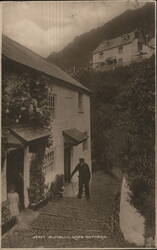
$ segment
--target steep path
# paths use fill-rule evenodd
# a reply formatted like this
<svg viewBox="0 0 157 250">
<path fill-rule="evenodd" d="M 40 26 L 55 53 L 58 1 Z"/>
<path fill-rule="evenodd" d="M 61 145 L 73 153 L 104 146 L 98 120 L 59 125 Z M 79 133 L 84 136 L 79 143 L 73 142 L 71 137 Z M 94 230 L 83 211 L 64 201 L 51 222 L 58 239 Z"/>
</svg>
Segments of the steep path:
<svg viewBox="0 0 157 250">
<path fill-rule="evenodd" d="M 79 199 L 75 198 L 64 198 L 57 202 L 50 202 L 44 207 L 39 210 L 39 215 L 29 224 L 26 227 L 18 226 L 5 235 L 2 240 L 2 247 L 12 247 L 21 248 L 25 247 L 30 248 L 34 247 L 69 248 L 85 248 L 90 247 L 94 248 L 119 247 L 127 247 L 126 243 L 114 237 L 112 233 L 112 225 L 111 221 L 114 198 L 114 195 L 118 187 L 118 184 L 116 180 L 98 171 L 93 177 L 91 188 L 91 200 L 87 202 L 85 198 Z"/>
</svg>

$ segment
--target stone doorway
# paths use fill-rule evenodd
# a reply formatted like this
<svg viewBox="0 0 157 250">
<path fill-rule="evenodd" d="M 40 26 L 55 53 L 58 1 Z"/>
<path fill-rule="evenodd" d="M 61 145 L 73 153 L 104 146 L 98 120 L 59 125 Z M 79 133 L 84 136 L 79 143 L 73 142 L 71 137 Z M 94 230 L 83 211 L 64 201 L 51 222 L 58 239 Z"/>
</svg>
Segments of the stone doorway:
<svg viewBox="0 0 157 250">
<path fill-rule="evenodd" d="M 69 183 L 70 182 L 71 168 L 71 147 L 65 147 L 64 150 L 64 179 L 66 183 Z"/>
<path fill-rule="evenodd" d="M 24 209 L 24 153 L 23 149 L 15 149 L 17 150 L 10 151 L 7 156 L 7 190 L 10 191 L 11 187 L 14 187 L 15 191 L 19 194 L 20 208 L 20 210 Z"/>
</svg>

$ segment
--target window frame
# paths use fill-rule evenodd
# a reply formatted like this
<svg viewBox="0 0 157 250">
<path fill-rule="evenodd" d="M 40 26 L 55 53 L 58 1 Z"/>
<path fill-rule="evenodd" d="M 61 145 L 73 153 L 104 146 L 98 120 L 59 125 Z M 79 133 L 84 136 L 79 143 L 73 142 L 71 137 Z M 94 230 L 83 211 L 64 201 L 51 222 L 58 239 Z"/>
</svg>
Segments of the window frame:
<svg viewBox="0 0 157 250">
<path fill-rule="evenodd" d="M 84 113 L 84 107 L 83 98 L 83 94 L 84 93 L 78 92 L 78 113 Z"/>
<path fill-rule="evenodd" d="M 119 46 L 118 49 L 119 54 L 122 54 L 123 53 L 123 49 L 124 47 L 123 46 Z"/>
<path fill-rule="evenodd" d="M 56 116 L 56 105 L 57 95 L 50 90 L 48 94 L 48 107 L 50 111 L 51 109 L 52 113 L 53 118 L 57 117 Z"/>
<path fill-rule="evenodd" d="M 118 63 L 119 65 L 123 65 L 123 58 L 119 58 L 118 61 Z"/>
<path fill-rule="evenodd" d="M 104 52 L 102 51 L 100 52 L 99 53 L 99 58 L 102 58 L 104 54 Z"/>
<path fill-rule="evenodd" d="M 49 174 L 53 172 L 55 168 L 55 149 L 52 147 L 51 147 L 47 149 L 47 153 L 46 151 L 46 147 L 45 150 L 44 156 L 43 158 L 43 162 L 42 166 L 43 172 L 45 175 Z"/>
<path fill-rule="evenodd" d="M 88 131 L 85 131 L 84 133 L 87 137 L 87 139 L 83 141 L 82 146 L 82 151 L 85 152 L 83 151 L 88 151 L 88 140 L 89 136 L 88 135 Z"/>
<path fill-rule="evenodd" d="M 137 44 L 138 48 L 138 52 L 141 52 L 143 50 L 143 46 L 142 42 L 138 41 L 138 46 Z"/>
</svg>

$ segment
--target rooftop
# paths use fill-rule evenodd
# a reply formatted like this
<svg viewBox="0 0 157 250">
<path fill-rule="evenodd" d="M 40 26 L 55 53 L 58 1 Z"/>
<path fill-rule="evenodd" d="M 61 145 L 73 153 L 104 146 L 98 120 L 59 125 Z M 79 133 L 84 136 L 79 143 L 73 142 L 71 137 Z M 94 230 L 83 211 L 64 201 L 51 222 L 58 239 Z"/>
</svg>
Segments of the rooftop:
<svg viewBox="0 0 157 250">
<path fill-rule="evenodd" d="M 2 55 L 14 61 L 34 69 L 38 71 L 42 72 L 50 76 L 63 81 L 66 85 L 65 86 L 69 87 L 73 87 L 84 90 L 85 91 L 89 93 L 91 92 L 91 91 L 79 82 L 66 73 L 54 64 L 48 62 L 43 58 L 34 52 L 6 36 L 4 34 L 2 37 Z"/>
</svg>

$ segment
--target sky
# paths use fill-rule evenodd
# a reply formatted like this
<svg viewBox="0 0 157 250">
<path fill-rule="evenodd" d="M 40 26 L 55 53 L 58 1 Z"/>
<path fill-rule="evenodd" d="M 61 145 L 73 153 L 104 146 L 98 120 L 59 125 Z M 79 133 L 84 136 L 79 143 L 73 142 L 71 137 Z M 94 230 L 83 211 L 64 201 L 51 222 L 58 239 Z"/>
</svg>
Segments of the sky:
<svg viewBox="0 0 157 250">
<path fill-rule="evenodd" d="M 143 5 L 144 1 L 140 2 L 140 5 L 136 4 L 137 0 L 106 0 L 102 1 L 21 1 L 15 2 L 9 1 L 3 2 L 2 9 L 2 26 L 4 34 L 44 57 L 47 57 L 50 53 L 59 51 L 71 42 L 72 42 L 75 37 L 87 32 L 104 24 L 115 17 L 119 15 L 128 9 L 133 9 L 140 6 Z"/>
</svg>

